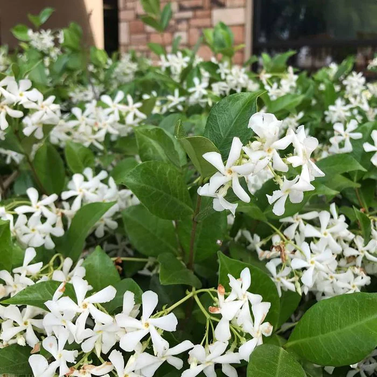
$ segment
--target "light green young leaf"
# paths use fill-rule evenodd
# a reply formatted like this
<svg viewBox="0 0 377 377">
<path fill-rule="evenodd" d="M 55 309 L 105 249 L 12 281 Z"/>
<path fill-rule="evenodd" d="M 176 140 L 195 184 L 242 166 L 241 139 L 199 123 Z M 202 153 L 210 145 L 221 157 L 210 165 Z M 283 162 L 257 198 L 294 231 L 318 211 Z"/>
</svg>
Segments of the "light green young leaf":
<svg viewBox="0 0 377 377">
<path fill-rule="evenodd" d="M 300 364 L 296 361 L 294 357 L 280 347 L 270 344 L 264 344 L 255 348 L 251 355 L 247 370 L 247 377 L 305 377 L 306 375 Z"/>
<path fill-rule="evenodd" d="M 188 269 L 184 264 L 169 253 L 164 253 L 166 254 L 162 254 L 158 257 L 158 261 L 160 264 L 160 281 L 162 285 L 181 285 L 179 284 L 188 285 L 197 288 L 201 288 L 201 283 L 199 279 L 195 276 L 193 272 Z"/>
<path fill-rule="evenodd" d="M 183 219 L 187 216 L 191 216 L 193 212 L 192 203 L 188 191 L 181 172 L 171 164 L 159 161 L 149 161 L 141 164 L 134 168 L 127 176 L 124 183 L 127 185 L 150 212 L 159 217 L 164 219 L 175 220 Z"/>
<path fill-rule="evenodd" d="M 162 253 L 168 252 L 172 254 L 178 254 L 178 245 L 173 222 L 169 220 L 164 220 L 155 216 L 142 205 L 135 206 L 132 206 L 122 211 L 123 220 L 126 233 L 132 244 L 141 254 L 156 257 Z"/>
<path fill-rule="evenodd" d="M 113 262 L 109 256 L 103 251 L 101 247 L 97 246 L 93 253 L 90 254 L 84 261 L 83 265 L 86 269 L 86 273 L 85 278 L 94 289 L 95 291 L 99 291 L 104 288 L 110 285 L 114 286 L 120 281 L 120 277 L 118 272 Z"/>
<path fill-rule="evenodd" d="M 172 16 L 172 12 L 171 3 L 169 3 L 165 5 L 162 12 L 160 22 L 162 29 L 164 30 L 168 27 Z"/>
<path fill-rule="evenodd" d="M 25 25 L 21 24 L 19 24 L 17 25 L 11 29 L 12 33 L 18 40 L 25 41 L 29 41 L 30 37 L 29 38 L 28 32 L 29 28 Z"/>
<path fill-rule="evenodd" d="M 339 296 L 318 302 L 306 312 L 297 325 L 286 344 L 286 348 L 296 353 L 301 357 L 315 364 L 337 366 L 350 365 L 359 362 L 372 352 L 377 347 L 377 294 L 371 293 L 355 293 Z"/>
</svg>

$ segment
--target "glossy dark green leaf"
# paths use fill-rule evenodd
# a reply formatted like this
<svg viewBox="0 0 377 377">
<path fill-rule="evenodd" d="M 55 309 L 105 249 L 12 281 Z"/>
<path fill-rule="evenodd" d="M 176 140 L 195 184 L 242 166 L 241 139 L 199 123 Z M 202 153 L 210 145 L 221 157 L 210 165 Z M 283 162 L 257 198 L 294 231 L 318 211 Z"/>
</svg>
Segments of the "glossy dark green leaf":
<svg viewBox="0 0 377 377">
<path fill-rule="evenodd" d="M 178 254 L 178 246 L 174 226 L 172 221 L 162 219 L 154 215 L 141 205 L 132 206 L 122 211 L 123 222 L 124 222 L 126 233 L 132 245 L 141 253 L 148 256 L 154 256 L 156 257 L 162 253 L 168 252 L 174 254 Z"/>
<path fill-rule="evenodd" d="M 183 262 L 179 260 L 175 257 L 168 253 L 164 253 L 158 257 L 158 261 L 160 264 L 160 281 L 162 285 L 188 285 L 197 288 L 201 288 L 201 283 L 199 279 L 195 276 L 193 272 L 186 267 Z"/>
<path fill-rule="evenodd" d="M 124 159 L 117 163 L 115 167 L 112 170 L 110 174 L 111 176 L 117 184 L 121 184 L 122 183 L 129 172 L 138 165 L 138 162 L 133 157 L 129 157 Z"/>
<path fill-rule="evenodd" d="M 10 226 L 9 221 L 0 220 L 0 270 L 4 270 L 11 271 L 12 267 L 13 255 L 13 245 L 11 237 Z"/>
<path fill-rule="evenodd" d="M 65 157 L 68 165 L 70 169 L 73 173 L 82 173 L 86 167 L 94 167 L 94 160 L 95 160 L 93 152 L 88 148 L 80 144 L 71 142 L 67 140 L 65 148 Z"/>
<path fill-rule="evenodd" d="M 32 349 L 27 346 L 21 346 L 17 344 L 14 344 L 0 349 L 0 374 L 5 375 L 13 375 L 20 376 L 25 375 L 32 376 L 32 371 L 30 366 L 28 360 L 31 354 Z"/>
<path fill-rule="evenodd" d="M 306 375 L 300 364 L 296 361 L 294 357 L 280 347 L 269 344 L 263 344 L 255 349 L 251 355 L 247 370 L 247 377 L 305 377 Z"/>
<path fill-rule="evenodd" d="M 110 285 L 114 286 L 120 281 L 120 277 L 118 272 L 113 262 L 109 256 L 103 251 L 101 247 L 97 246 L 95 250 L 86 258 L 83 264 L 86 270 L 85 278 L 94 289 L 95 291 L 99 291 L 104 288 Z"/>
<path fill-rule="evenodd" d="M 141 297 L 143 292 L 139 286 L 134 280 L 130 278 L 126 278 L 113 285 L 117 291 L 116 295 L 113 300 L 108 303 L 104 304 L 105 309 L 111 314 L 115 312 L 119 308 L 123 307 L 123 297 L 125 292 L 130 291 L 134 293 L 135 297 L 135 304 L 141 304 Z"/>
<path fill-rule="evenodd" d="M 308 361 L 320 365 L 340 366 L 353 364 L 359 362 L 372 352 L 377 347 L 377 294 L 371 293 L 355 293 L 338 296 L 318 302 L 307 311 L 296 326 L 285 347 Z"/>
<path fill-rule="evenodd" d="M 17 305 L 28 305 L 37 307 L 46 310 L 45 302 L 52 300 L 53 296 L 61 284 L 61 282 L 49 280 L 50 281 L 44 281 L 27 287 L 12 297 L 2 301 L 2 303 L 6 304 Z M 71 284 L 65 284 L 64 295 L 75 299 L 75 295 L 73 287 Z"/>
<path fill-rule="evenodd" d="M 66 257 L 70 257 L 73 261 L 77 261 L 83 251 L 85 240 L 92 228 L 101 218 L 114 204 L 113 202 L 107 203 L 97 202 L 87 204 L 80 208 L 73 218 L 70 228 L 66 233 L 62 241 L 57 243 L 59 251 Z"/>
<path fill-rule="evenodd" d="M 263 91 L 258 91 L 253 93 L 239 93 L 231 95 L 223 99 L 212 108 L 207 121 L 204 136 L 211 140 L 219 150 L 225 160 L 228 156 L 228 154 L 234 137 L 239 137 L 243 143 L 246 143 L 252 135 L 252 130 L 248 126 L 249 119 L 256 111 L 256 100 Z"/>
<path fill-rule="evenodd" d="M 38 150 L 33 161 L 33 164 L 37 175 L 44 189 L 46 190 L 47 194 L 60 194 L 64 187 L 65 179 L 65 174 L 64 163 L 56 149 L 48 143 L 44 143 Z"/>
<path fill-rule="evenodd" d="M 181 172 L 171 164 L 159 161 L 149 161 L 141 164 L 134 168 L 127 176 L 124 183 L 128 186 L 149 211 L 160 218 L 174 220 L 182 219 L 193 214 L 192 203 L 188 191 Z"/>
</svg>

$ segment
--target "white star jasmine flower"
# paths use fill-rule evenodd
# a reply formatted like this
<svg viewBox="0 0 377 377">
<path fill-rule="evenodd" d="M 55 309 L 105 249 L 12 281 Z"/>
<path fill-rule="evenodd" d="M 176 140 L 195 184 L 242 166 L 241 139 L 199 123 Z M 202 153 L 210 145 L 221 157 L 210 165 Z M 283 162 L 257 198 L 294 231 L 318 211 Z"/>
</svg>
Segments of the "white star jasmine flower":
<svg viewBox="0 0 377 377">
<path fill-rule="evenodd" d="M 190 357 L 189 358 L 190 369 L 186 370 L 182 373 L 182 377 L 194 377 L 198 375 L 202 372 L 208 377 L 216 377 L 215 366 L 216 364 L 220 364 L 222 368 L 222 371 L 226 376 L 231 377 L 237 376 L 236 369 L 229 364 L 236 364 L 240 363 L 240 356 L 238 353 L 226 352 L 228 346 L 228 342 L 220 342 L 218 341 L 205 348 L 201 345 L 196 345 L 189 353 Z"/>
<path fill-rule="evenodd" d="M 363 144 L 363 149 L 364 147 L 365 152 L 375 152 L 371 159 L 372 164 L 376 166 L 377 166 L 377 130 L 373 130 L 371 134 L 372 140 L 373 138 L 374 145 L 373 145 L 368 142 Z"/>
</svg>

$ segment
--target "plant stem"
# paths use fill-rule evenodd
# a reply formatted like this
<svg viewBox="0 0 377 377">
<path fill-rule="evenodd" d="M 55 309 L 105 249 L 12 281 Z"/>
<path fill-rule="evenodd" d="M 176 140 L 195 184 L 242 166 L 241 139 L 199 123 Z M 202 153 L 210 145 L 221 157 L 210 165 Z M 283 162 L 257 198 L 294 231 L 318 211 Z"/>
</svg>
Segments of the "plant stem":
<svg viewBox="0 0 377 377">
<path fill-rule="evenodd" d="M 119 260 L 133 262 L 149 262 L 150 260 L 150 258 L 143 258 L 127 257 L 113 257 L 112 260 Z"/>
<path fill-rule="evenodd" d="M 198 222 L 196 218 L 200 211 L 202 197 L 199 195 L 197 195 L 197 199 L 195 211 L 193 215 L 192 222 L 192 227 L 190 240 L 189 259 L 188 263 L 187 265 L 188 269 L 193 270 L 194 258 L 194 250 L 196 233 Z"/>
</svg>

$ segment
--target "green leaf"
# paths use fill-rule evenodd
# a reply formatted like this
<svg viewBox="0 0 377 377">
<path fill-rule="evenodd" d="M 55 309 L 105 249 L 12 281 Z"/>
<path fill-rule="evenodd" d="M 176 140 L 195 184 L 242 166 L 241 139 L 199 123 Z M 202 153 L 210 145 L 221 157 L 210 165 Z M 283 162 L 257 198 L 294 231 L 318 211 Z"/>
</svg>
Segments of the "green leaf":
<svg viewBox="0 0 377 377">
<path fill-rule="evenodd" d="M 156 18 L 148 15 L 141 15 L 140 17 L 142 22 L 156 30 L 162 32 L 163 30 L 160 24 Z"/>
<path fill-rule="evenodd" d="M 214 212 L 205 219 L 197 223 L 195 240 L 194 245 L 194 258 L 195 262 L 200 262 L 214 255 L 219 249 L 219 242 L 221 243 L 226 238 L 227 224 L 227 217 L 225 212 Z M 178 224 L 178 231 L 179 239 L 187 255 L 189 255 L 192 226 L 192 219 L 188 218 Z"/>
<path fill-rule="evenodd" d="M 204 153 L 211 152 L 219 152 L 215 145 L 208 139 L 204 137 L 200 136 L 192 136 L 179 139 L 183 147 L 193 163 L 195 167 L 203 178 L 208 177 L 212 175 L 216 172 L 216 168 L 208 162 L 202 157 Z"/>
<path fill-rule="evenodd" d="M 122 211 L 122 215 L 126 233 L 131 243 L 140 253 L 144 255 L 157 257 L 160 254 L 168 252 L 172 254 L 178 254 L 178 246 L 173 223 L 169 220 L 164 220 L 151 214 L 143 205 L 138 205 L 136 206 L 132 206 Z"/>
<path fill-rule="evenodd" d="M 179 220 L 193 214 L 192 203 L 187 188 L 182 175 L 180 171 L 172 165 L 168 163 L 157 161 L 149 161 L 138 165 L 128 174 L 125 180 L 126 185 L 130 188 L 140 201 L 146 206 L 149 211 L 160 218 L 172 220 Z"/>
<path fill-rule="evenodd" d="M 93 152 L 88 148 L 80 144 L 71 142 L 67 140 L 65 148 L 65 157 L 68 165 L 70 169 L 73 173 L 82 173 L 86 167 L 94 167 L 94 160 L 95 160 Z"/>
<path fill-rule="evenodd" d="M 270 102 L 268 106 L 268 112 L 275 113 L 281 110 L 285 110 L 289 111 L 294 109 L 302 102 L 305 97 L 304 95 L 288 94 L 278 98 L 275 100 Z"/>
<path fill-rule="evenodd" d="M 169 4 L 166 4 L 162 11 L 160 23 L 163 30 L 165 30 L 168 26 L 172 16 L 172 12 L 171 3 L 167 3 Z"/>
<path fill-rule="evenodd" d="M 160 44 L 156 43 L 148 43 L 147 45 L 151 51 L 155 53 L 155 54 L 159 56 L 161 55 L 165 55 L 165 51 L 164 47 Z"/>
<path fill-rule="evenodd" d="M 172 140 L 168 134 L 162 129 L 158 127 L 147 126 L 136 127 L 135 131 L 138 148 L 140 157 L 142 161 L 161 161 L 170 162 L 178 166 L 179 166 L 179 157 Z"/>
<path fill-rule="evenodd" d="M 107 203 L 97 202 L 87 204 L 80 208 L 73 218 L 70 228 L 66 233 L 62 241 L 57 243 L 58 250 L 66 257 L 70 257 L 74 261 L 78 260 L 83 250 L 85 240 L 92 228 L 114 204 L 113 202 Z"/>
<path fill-rule="evenodd" d="M 84 261 L 83 265 L 86 269 L 86 273 L 85 278 L 94 289 L 95 291 L 99 291 L 104 288 L 110 285 L 114 286 L 120 281 L 120 277 L 118 272 L 113 262 L 109 256 L 103 251 L 101 247 L 97 246 L 93 252 Z"/>
<path fill-rule="evenodd" d="M 108 56 L 106 52 L 106 51 L 97 48 L 93 46 L 90 49 L 90 58 L 93 64 L 100 67 L 105 67 L 105 66 L 108 61 Z"/>
<path fill-rule="evenodd" d="M 372 352 L 377 347 L 377 295 L 370 293 L 355 293 L 339 296 L 318 302 L 306 312 L 297 325 L 285 347 L 296 353 L 301 357 L 315 364 L 337 366 L 350 365 L 359 362 Z"/>
<path fill-rule="evenodd" d="M 362 232 L 363 237 L 366 245 L 369 242 L 371 233 L 371 221 L 367 215 L 359 210 L 355 207 L 353 207 L 359 226 Z"/>
<path fill-rule="evenodd" d="M 111 314 L 115 312 L 119 308 L 123 306 L 123 296 L 126 291 L 130 291 L 134 293 L 135 297 L 135 303 L 140 305 L 141 301 L 141 297 L 143 292 L 137 283 L 131 278 L 126 278 L 128 279 L 124 279 L 113 285 L 117 292 L 115 298 L 110 302 L 103 305 L 107 311 Z"/>
<path fill-rule="evenodd" d="M 349 154 L 336 154 L 327 157 L 318 161 L 316 164 L 325 174 L 325 177 L 317 179 L 320 181 L 325 181 L 327 177 L 330 179 L 334 177 L 335 175 L 358 170 L 365 171 L 362 165 Z"/>
<path fill-rule="evenodd" d="M 22 375 L 32 375 L 32 371 L 30 366 L 28 360 L 31 354 L 32 349 L 27 346 L 21 346 L 17 344 L 13 344 L 0 349 L 0 373 L 5 375 L 6 374 L 19 376 Z"/>
<path fill-rule="evenodd" d="M 218 253 L 219 261 L 219 283 L 222 284 L 229 292 L 229 281 L 228 274 L 230 274 L 236 278 L 239 278 L 241 271 L 246 267 L 250 269 L 251 277 L 251 284 L 249 291 L 256 294 L 260 294 L 263 298 L 263 301 L 269 302 L 271 303 L 271 307 L 266 319 L 269 322 L 275 327 L 279 320 L 280 306 L 280 301 L 275 284 L 267 274 L 260 269 L 249 264 L 232 259 L 226 256 L 221 252 Z"/>
<path fill-rule="evenodd" d="M 204 136 L 211 140 L 220 151 L 223 158 L 227 158 L 234 137 L 239 137 L 243 143 L 246 143 L 252 135 L 252 130 L 248 126 L 249 119 L 256 111 L 256 100 L 263 91 L 258 91 L 253 93 L 239 93 L 231 95 L 223 99 L 213 107 L 209 115 L 206 126 Z"/>
<path fill-rule="evenodd" d="M 64 39 L 62 46 L 69 48 L 71 50 L 76 51 L 80 51 L 81 47 L 80 45 L 81 43 L 82 31 L 81 27 L 77 24 L 75 23 L 71 23 L 68 28 L 63 29 Z"/>
<path fill-rule="evenodd" d="M 61 284 L 61 282 L 49 280 L 50 281 L 43 281 L 27 287 L 12 297 L 2 301 L 1 304 L 18 305 L 28 305 L 37 307 L 46 310 L 45 302 L 52 300 L 53 296 Z M 73 287 L 70 283 L 65 285 L 64 295 L 75 299 L 75 295 Z"/>
<path fill-rule="evenodd" d="M 129 157 L 122 160 L 114 167 L 110 174 L 111 176 L 117 184 L 121 184 L 122 183 L 129 172 L 138 165 L 138 162 L 133 157 Z"/>
<path fill-rule="evenodd" d="M 13 253 L 13 245 L 11 237 L 10 226 L 9 221 L 0 220 L 0 270 L 4 270 L 11 271 L 12 267 Z"/>
<path fill-rule="evenodd" d="M 41 24 L 41 25 L 45 23 L 50 17 L 54 11 L 54 9 L 49 7 L 48 7 L 46 8 L 45 8 L 40 12 L 39 17 Z"/>
<path fill-rule="evenodd" d="M 32 68 L 28 74 L 28 78 L 35 84 L 46 86 L 48 85 L 49 81 L 46 73 L 46 69 L 44 64 L 42 60 L 39 63 Z"/>
<path fill-rule="evenodd" d="M 347 75 L 352 69 L 355 59 L 355 57 L 353 56 L 349 56 L 339 65 L 338 69 L 333 78 L 334 83 L 335 82 L 338 81 L 341 77 Z"/>
<path fill-rule="evenodd" d="M 141 4 L 145 12 L 151 14 L 155 16 L 158 16 L 160 13 L 160 1 L 158 0 L 141 0 Z"/>
<path fill-rule="evenodd" d="M 306 375 L 300 364 L 296 361 L 294 357 L 280 347 L 269 344 L 263 344 L 263 345 L 256 347 L 251 355 L 247 370 L 247 377 L 305 377 Z"/>
<path fill-rule="evenodd" d="M 182 261 L 180 261 L 168 253 L 164 253 L 166 254 L 162 254 L 158 257 L 158 261 L 160 264 L 160 281 L 162 285 L 181 285 L 179 284 L 188 285 L 197 288 L 201 288 L 201 283 L 199 279 L 194 275 L 194 273 L 185 266 Z"/>
<path fill-rule="evenodd" d="M 294 292 L 287 290 L 289 291 L 282 291 L 282 295 L 280 298 L 280 311 L 279 320 L 277 328 L 281 327 L 292 315 L 296 310 L 301 300 L 301 296 L 298 293 Z"/>
<path fill-rule="evenodd" d="M 64 187 L 65 179 L 65 174 L 64 163 L 56 149 L 51 144 L 45 143 L 37 150 L 33 163 L 34 167 L 36 171 L 38 177 L 44 189 L 46 190 L 47 194 L 54 194 L 52 193 L 60 194 Z"/>
<path fill-rule="evenodd" d="M 12 33 L 18 40 L 25 41 L 29 41 L 30 37 L 29 38 L 28 32 L 29 28 L 25 25 L 21 24 L 19 24 L 17 25 L 11 29 Z"/>
</svg>

